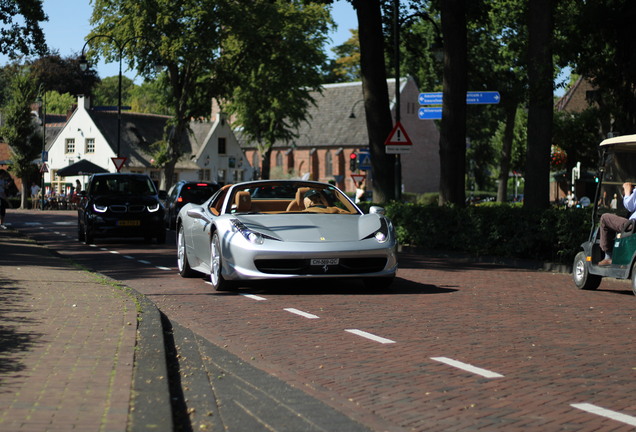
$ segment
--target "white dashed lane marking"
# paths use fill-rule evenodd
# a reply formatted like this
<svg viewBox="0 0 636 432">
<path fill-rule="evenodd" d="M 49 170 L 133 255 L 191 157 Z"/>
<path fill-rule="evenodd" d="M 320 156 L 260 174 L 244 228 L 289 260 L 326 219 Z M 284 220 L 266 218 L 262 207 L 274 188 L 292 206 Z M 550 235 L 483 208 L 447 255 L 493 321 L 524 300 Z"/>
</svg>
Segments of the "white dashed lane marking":
<svg viewBox="0 0 636 432">
<path fill-rule="evenodd" d="M 624 414 L 614 411 L 597 406 L 589 403 L 579 403 L 575 404 L 571 404 L 572 407 L 594 414 L 614 420 L 633 426 L 636 426 L 636 417 Z"/>
<path fill-rule="evenodd" d="M 312 314 L 293 308 L 285 308 L 284 310 L 297 315 L 310 319 L 317 319 L 320 318 L 316 315 Z"/>
<path fill-rule="evenodd" d="M 486 378 L 499 378 L 503 377 L 503 375 L 462 362 L 445 357 L 431 357 L 431 359 L 463 370 L 469 372 L 482 376 Z"/>
<path fill-rule="evenodd" d="M 377 342 L 384 344 L 389 344 L 396 343 L 395 341 L 375 335 L 371 333 L 364 331 L 356 329 L 346 329 L 345 331 L 371 340 Z"/>
<path fill-rule="evenodd" d="M 255 295 L 249 294 L 239 294 L 247 298 L 258 301 L 263 301 L 267 300 L 266 298 Z M 211 284 L 210 282 L 207 283 Z"/>
</svg>

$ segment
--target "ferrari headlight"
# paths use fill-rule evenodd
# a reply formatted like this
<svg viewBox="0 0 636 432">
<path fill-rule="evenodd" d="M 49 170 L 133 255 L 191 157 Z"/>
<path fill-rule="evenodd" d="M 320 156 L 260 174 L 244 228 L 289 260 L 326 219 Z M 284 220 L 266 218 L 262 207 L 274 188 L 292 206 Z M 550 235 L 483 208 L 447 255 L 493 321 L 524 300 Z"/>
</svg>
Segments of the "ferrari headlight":
<svg viewBox="0 0 636 432">
<path fill-rule="evenodd" d="M 251 243 L 259 245 L 263 244 L 264 240 L 267 239 L 275 240 L 273 237 L 260 233 L 253 231 L 250 229 L 238 219 L 231 219 L 232 226 L 233 232 L 239 232 L 247 240 Z"/>
<path fill-rule="evenodd" d="M 159 203 L 155 203 L 147 206 L 149 212 L 153 213 L 154 212 L 158 211 L 160 207 L 160 205 Z"/>
<path fill-rule="evenodd" d="M 390 228 L 385 218 L 380 218 L 380 228 L 376 231 L 370 235 L 365 238 L 369 238 L 374 237 L 379 243 L 383 243 L 387 241 L 389 237 Z"/>
<path fill-rule="evenodd" d="M 106 205 L 99 205 L 95 203 L 94 202 L 93 207 L 94 211 L 100 213 L 105 213 L 107 210 L 108 206 Z"/>
</svg>

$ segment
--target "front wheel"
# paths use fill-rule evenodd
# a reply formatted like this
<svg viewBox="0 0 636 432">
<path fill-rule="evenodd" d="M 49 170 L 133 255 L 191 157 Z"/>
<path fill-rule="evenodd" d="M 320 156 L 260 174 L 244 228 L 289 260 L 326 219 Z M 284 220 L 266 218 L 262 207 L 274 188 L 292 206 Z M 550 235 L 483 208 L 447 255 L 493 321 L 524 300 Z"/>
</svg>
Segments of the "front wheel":
<svg viewBox="0 0 636 432">
<path fill-rule="evenodd" d="M 583 252 L 579 252 L 576 256 L 573 265 L 573 279 L 577 288 L 584 290 L 596 290 L 601 283 L 602 277 L 598 275 L 590 274 L 588 264 L 586 260 L 586 254 Z"/>
<path fill-rule="evenodd" d="M 94 243 L 94 235 L 88 222 L 86 220 L 84 224 L 84 229 L 83 240 L 86 245 L 90 245 L 90 244 Z"/>
<path fill-rule="evenodd" d="M 233 289 L 233 283 L 224 279 L 222 275 L 222 269 L 223 261 L 219 236 L 216 230 L 212 236 L 210 258 L 210 280 L 213 286 L 216 291 L 227 291 Z"/>
<path fill-rule="evenodd" d="M 177 246 L 178 270 L 180 275 L 185 278 L 195 276 L 195 271 L 191 268 L 187 258 L 185 241 L 184 228 L 180 226 L 177 239 Z"/>
<path fill-rule="evenodd" d="M 78 241 L 83 242 L 85 237 L 84 238 L 85 234 L 82 225 L 80 222 L 80 220 L 78 217 Z"/>
</svg>

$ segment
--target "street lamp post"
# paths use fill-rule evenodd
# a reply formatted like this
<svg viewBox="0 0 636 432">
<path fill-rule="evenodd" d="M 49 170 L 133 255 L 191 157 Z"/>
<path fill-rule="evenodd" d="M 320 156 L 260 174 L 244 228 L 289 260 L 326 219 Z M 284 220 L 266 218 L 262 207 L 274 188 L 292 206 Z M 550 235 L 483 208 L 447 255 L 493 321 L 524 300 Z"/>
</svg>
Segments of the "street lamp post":
<svg viewBox="0 0 636 432">
<path fill-rule="evenodd" d="M 41 196 L 41 210 L 44 210 L 45 181 L 44 180 L 44 166 L 46 162 L 45 158 L 46 148 L 46 94 L 45 90 L 41 86 L 40 92 L 42 104 L 42 147 L 41 160 L 42 164 L 41 171 L 41 188 L 40 192 Z"/>
<path fill-rule="evenodd" d="M 82 71 L 86 71 L 88 67 L 88 61 L 87 61 L 84 53 L 87 46 L 92 40 L 99 37 L 108 39 L 117 47 L 118 53 L 119 68 L 118 81 L 118 99 L 117 122 L 117 150 L 116 155 L 120 158 L 121 144 L 121 118 L 122 96 L 122 69 L 123 51 L 127 44 L 133 40 L 141 38 L 143 36 L 134 36 L 127 39 L 122 42 L 112 36 L 103 34 L 98 34 L 93 36 L 85 42 L 81 52 L 80 63 L 80 67 Z"/>
</svg>

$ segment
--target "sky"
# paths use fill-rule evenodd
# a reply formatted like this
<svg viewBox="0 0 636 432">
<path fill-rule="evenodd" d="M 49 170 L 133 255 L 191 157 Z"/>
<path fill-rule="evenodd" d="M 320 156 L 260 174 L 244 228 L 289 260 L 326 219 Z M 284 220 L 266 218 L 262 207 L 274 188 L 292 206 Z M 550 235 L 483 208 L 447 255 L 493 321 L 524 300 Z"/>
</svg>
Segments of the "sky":
<svg viewBox="0 0 636 432">
<path fill-rule="evenodd" d="M 41 23 L 48 46 L 52 50 L 57 50 L 62 57 L 81 53 L 85 40 L 85 36 L 90 33 L 91 26 L 89 22 L 92 11 L 92 6 L 90 0 L 43 0 L 44 13 L 49 17 L 49 21 Z M 350 29 L 357 28 L 357 18 L 351 4 L 344 0 L 339 0 L 334 3 L 332 14 L 338 27 L 336 31 L 330 34 L 332 42 L 327 48 L 327 54 L 331 57 L 333 53 L 330 48 L 344 43 L 350 36 Z M 94 67 L 101 79 L 118 75 L 119 63 L 115 61 L 108 63 L 100 62 Z M 139 85 L 141 81 L 134 71 L 128 71 L 123 63 L 123 75 L 135 80 Z M 6 63 L 6 57 L 0 57 L 0 63 Z"/>
</svg>

